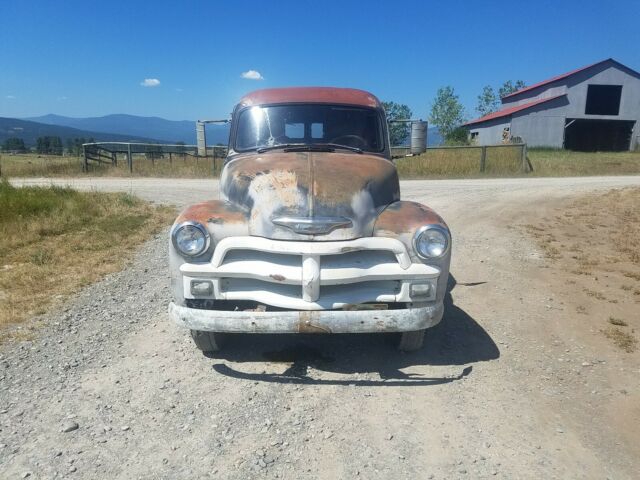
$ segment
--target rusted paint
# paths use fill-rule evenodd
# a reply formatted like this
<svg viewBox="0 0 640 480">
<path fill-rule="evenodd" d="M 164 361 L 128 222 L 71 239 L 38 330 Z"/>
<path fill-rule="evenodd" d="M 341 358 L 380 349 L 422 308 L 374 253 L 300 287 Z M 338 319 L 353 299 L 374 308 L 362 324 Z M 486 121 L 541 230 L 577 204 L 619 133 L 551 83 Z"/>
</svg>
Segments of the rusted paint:
<svg viewBox="0 0 640 480">
<path fill-rule="evenodd" d="M 236 205 L 231 203 L 217 200 L 213 200 L 192 205 L 183 210 L 176 219 L 176 223 L 181 223 L 187 220 L 201 222 L 204 226 L 208 223 L 220 224 L 229 223 L 241 223 L 246 222 L 247 218 L 246 212 Z"/>
<path fill-rule="evenodd" d="M 318 312 L 310 311 L 299 311 L 299 319 L 298 323 L 297 328 L 298 333 L 311 333 L 313 334 L 332 333 L 330 328 L 326 326 L 319 325 L 314 321 L 319 317 Z"/>
<path fill-rule="evenodd" d="M 282 282 L 286 280 L 286 279 L 287 278 L 280 274 L 270 274 L 269 276 L 273 279 L 277 281 Z"/>
<path fill-rule="evenodd" d="M 385 236 L 398 236 L 404 234 L 412 234 L 418 228 L 424 225 L 433 224 L 438 224 L 447 228 L 446 224 L 442 218 L 430 208 L 417 202 L 405 201 L 398 201 L 388 206 L 379 216 L 375 224 L 374 231 L 374 235 Z"/>
<path fill-rule="evenodd" d="M 221 193 L 228 202 L 235 204 L 249 212 L 250 234 L 279 239 L 298 239 L 341 240 L 371 235 L 376 217 L 387 205 L 399 199 L 399 183 L 396 169 L 392 163 L 377 155 L 325 152 L 271 152 L 263 154 L 244 155 L 228 162 L 220 182 Z M 330 235 L 311 238 L 307 235 L 295 234 L 290 230 L 273 224 L 271 220 L 275 216 L 326 217 L 344 217 L 352 221 L 352 228 L 343 228 Z"/>
<path fill-rule="evenodd" d="M 239 103 L 242 106 L 249 106 L 271 104 L 294 103 L 322 103 L 355 105 L 376 108 L 380 108 L 381 104 L 377 97 L 368 92 L 358 89 L 327 87 L 293 87 L 289 88 L 277 88 L 256 90 L 244 96 Z"/>
</svg>

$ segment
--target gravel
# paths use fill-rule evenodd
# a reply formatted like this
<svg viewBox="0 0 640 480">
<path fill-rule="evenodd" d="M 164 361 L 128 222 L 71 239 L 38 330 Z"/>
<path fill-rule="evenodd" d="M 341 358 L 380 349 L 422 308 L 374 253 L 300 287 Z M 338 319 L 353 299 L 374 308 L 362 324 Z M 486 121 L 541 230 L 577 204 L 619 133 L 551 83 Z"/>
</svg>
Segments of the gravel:
<svg viewBox="0 0 640 480">
<path fill-rule="evenodd" d="M 0 478 L 33 478 L 294 478 L 547 478 L 632 478 L 640 464 L 624 440 L 585 406 L 618 396 L 622 385 L 606 376 L 619 371 L 619 363 L 607 355 L 580 348 L 552 328 L 537 328 L 548 317 L 546 284 L 535 275 L 542 261 L 518 233 L 507 227 L 517 214 L 537 202 L 593 189 L 640 183 L 636 176 L 607 179 L 547 179 L 488 181 L 403 182 L 404 197 L 430 203 L 447 219 L 455 234 L 453 274 L 458 282 L 444 322 L 429 333 L 426 348 L 414 354 L 399 354 L 382 335 L 336 336 L 238 336 L 215 358 L 206 358 L 193 347 L 190 336 L 167 321 L 166 306 L 170 297 L 165 232 L 146 243 L 126 269 L 84 289 L 60 309 L 33 320 L 33 338 L 0 346 Z M 217 184 L 210 181 L 73 179 L 81 188 L 128 189 L 149 199 L 183 205 Z M 626 383 L 624 398 L 638 398 L 638 385 Z M 599 358 L 598 368 L 580 368 L 584 358 Z M 557 427 L 563 435 L 550 435 Z"/>
</svg>

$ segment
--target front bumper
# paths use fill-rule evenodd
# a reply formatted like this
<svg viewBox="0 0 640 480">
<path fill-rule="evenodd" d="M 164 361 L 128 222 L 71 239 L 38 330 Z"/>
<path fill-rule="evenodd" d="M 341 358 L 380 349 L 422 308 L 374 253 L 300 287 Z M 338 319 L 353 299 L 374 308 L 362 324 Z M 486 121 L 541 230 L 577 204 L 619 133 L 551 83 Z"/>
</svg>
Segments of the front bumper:
<svg viewBox="0 0 640 480">
<path fill-rule="evenodd" d="M 170 302 L 169 315 L 178 325 L 192 330 L 237 333 L 351 333 L 415 331 L 431 327 L 439 323 L 443 315 L 443 302 L 420 307 L 389 310 L 333 310 L 254 312 L 210 310 L 188 308 Z"/>
</svg>

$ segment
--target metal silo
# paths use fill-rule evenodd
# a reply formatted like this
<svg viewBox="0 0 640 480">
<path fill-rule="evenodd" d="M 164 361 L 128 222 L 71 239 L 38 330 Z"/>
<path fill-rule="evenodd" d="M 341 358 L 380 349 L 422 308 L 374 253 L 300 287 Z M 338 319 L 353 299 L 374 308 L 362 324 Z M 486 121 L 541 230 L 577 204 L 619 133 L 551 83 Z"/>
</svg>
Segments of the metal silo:
<svg viewBox="0 0 640 480">
<path fill-rule="evenodd" d="M 420 154 L 426 152 L 427 142 L 427 136 L 428 122 L 420 120 L 421 121 L 411 121 L 411 154 Z"/>
</svg>

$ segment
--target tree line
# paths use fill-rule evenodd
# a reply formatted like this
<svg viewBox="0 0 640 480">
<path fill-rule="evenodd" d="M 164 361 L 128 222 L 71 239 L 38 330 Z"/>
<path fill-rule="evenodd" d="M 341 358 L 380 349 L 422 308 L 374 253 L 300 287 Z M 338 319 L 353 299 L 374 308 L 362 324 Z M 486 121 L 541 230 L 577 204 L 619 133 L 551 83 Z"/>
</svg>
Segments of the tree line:
<svg viewBox="0 0 640 480">
<path fill-rule="evenodd" d="M 467 130 L 462 126 L 468 119 L 466 112 L 452 86 L 439 87 L 431 104 L 428 120 L 430 124 L 437 127 L 446 145 L 463 145 L 469 143 Z M 481 116 L 487 115 L 498 110 L 502 98 L 526 86 L 522 80 L 512 81 L 508 80 L 496 89 L 489 85 L 485 86 L 477 98 L 476 112 Z M 382 102 L 387 116 L 387 121 L 410 119 L 412 115 L 410 108 L 406 105 L 389 101 Z M 401 144 L 408 138 L 410 126 L 408 123 L 390 123 L 389 129 L 390 141 L 392 146 Z"/>
<path fill-rule="evenodd" d="M 85 143 L 92 143 L 96 140 L 92 138 L 68 138 L 64 147 L 61 137 L 57 136 L 41 136 L 36 139 L 35 152 L 39 154 L 56 155 L 62 155 L 66 150 L 67 154 L 80 156 L 82 153 L 82 145 Z M 2 144 L 2 151 L 22 153 L 29 151 L 23 139 L 18 137 L 9 137 Z"/>
</svg>

